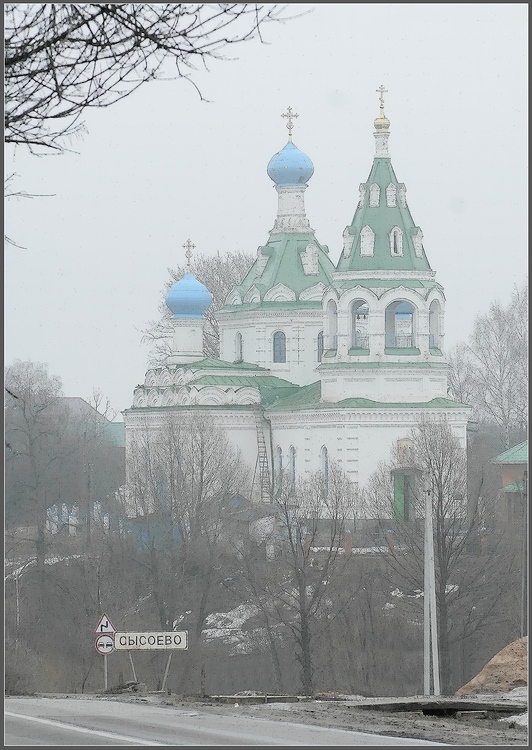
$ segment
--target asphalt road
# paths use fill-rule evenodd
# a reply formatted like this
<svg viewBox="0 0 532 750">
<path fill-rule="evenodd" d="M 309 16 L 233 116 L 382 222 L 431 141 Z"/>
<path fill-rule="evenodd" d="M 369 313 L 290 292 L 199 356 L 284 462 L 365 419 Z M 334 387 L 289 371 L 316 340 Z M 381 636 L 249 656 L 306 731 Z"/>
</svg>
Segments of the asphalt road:
<svg viewBox="0 0 532 750">
<path fill-rule="evenodd" d="M 90 700 L 81 698 L 7 697 L 4 703 L 4 746 L 28 745 L 83 746 L 101 745 L 176 746 L 184 745 L 211 746 L 297 745 L 302 746 L 402 746 L 437 745 L 441 743 L 413 739 L 399 738 L 264 719 L 215 715 L 193 710 L 183 710 L 102 700 Z"/>
</svg>

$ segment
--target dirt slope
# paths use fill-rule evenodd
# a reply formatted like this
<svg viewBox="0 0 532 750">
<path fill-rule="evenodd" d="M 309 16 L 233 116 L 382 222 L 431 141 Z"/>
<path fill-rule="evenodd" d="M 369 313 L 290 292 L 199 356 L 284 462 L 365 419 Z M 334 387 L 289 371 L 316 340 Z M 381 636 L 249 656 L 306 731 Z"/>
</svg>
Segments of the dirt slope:
<svg viewBox="0 0 532 750">
<path fill-rule="evenodd" d="M 476 676 L 456 692 L 456 696 L 494 692 L 506 692 L 518 687 L 528 686 L 528 637 L 526 636 L 511 643 L 496 654 Z"/>
</svg>

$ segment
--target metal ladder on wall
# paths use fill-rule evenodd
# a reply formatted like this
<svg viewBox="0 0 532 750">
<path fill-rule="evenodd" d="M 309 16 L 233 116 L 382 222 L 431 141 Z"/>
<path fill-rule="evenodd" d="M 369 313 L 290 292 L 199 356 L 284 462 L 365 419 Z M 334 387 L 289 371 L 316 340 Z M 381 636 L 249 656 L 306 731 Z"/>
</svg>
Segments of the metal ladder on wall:
<svg viewBox="0 0 532 750">
<path fill-rule="evenodd" d="M 261 501 L 265 503 L 271 503 L 272 499 L 272 487 L 265 439 L 264 434 L 263 413 L 261 403 L 255 403 L 253 406 L 257 436 L 258 455 L 257 459 L 259 471 L 260 483 L 260 493 Z"/>
</svg>

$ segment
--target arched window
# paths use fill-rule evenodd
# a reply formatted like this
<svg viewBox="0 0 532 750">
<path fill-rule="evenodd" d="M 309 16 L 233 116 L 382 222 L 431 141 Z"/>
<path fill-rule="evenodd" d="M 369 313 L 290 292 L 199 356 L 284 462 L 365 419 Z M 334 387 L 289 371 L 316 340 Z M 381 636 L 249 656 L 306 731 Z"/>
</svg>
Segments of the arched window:
<svg viewBox="0 0 532 750">
<path fill-rule="evenodd" d="M 362 228 L 360 238 L 361 236 L 360 245 L 360 256 L 373 256 L 374 250 L 375 235 L 373 231 L 370 227 L 366 225 Z"/>
<path fill-rule="evenodd" d="M 325 345 L 328 350 L 337 350 L 337 308 L 336 303 L 332 300 L 330 300 L 327 305 L 327 332 Z"/>
<path fill-rule="evenodd" d="M 289 450 L 289 475 L 291 488 L 292 490 L 295 488 L 296 470 L 296 450 L 292 445 Z"/>
<path fill-rule="evenodd" d="M 380 200 L 380 186 L 376 183 L 370 184 L 370 192 L 369 207 L 378 207 Z"/>
<path fill-rule="evenodd" d="M 404 301 L 397 301 L 392 303 L 386 308 L 385 317 L 385 348 L 411 348 L 416 346 L 415 340 L 414 323 L 414 315 L 415 309 L 411 303 Z"/>
<path fill-rule="evenodd" d="M 282 483 L 283 461 L 283 455 L 282 448 L 279 446 L 277 447 L 276 466 L 277 491 L 280 492 L 282 488 Z"/>
<path fill-rule="evenodd" d="M 352 336 L 351 347 L 358 349 L 369 349 L 368 324 L 369 311 L 368 304 L 362 300 L 355 300 L 352 305 L 351 309 L 352 329 Z"/>
<path fill-rule="evenodd" d="M 318 362 L 321 362 L 323 357 L 324 347 L 324 336 L 323 331 L 318 332 L 317 341 L 317 358 Z"/>
<path fill-rule="evenodd" d="M 235 338 L 235 361 L 240 363 L 243 359 L 243 345 L 242 334 L 238 331 Z"/>
<path fill-rule="evenodd" d="M 394 227 L 390 233 L 390 251 L 392 256 L 403 256 L 403 235 L 402 230 L 398 227 Z"/>
<path fill-rule="evenodd" d="M 387 207 L 396 207 L 396 201 L 397 191 L 395 185 L 391 182 L 386 189 L 386 195 Z"/>
<path fill-rule="evenodd" d="M 281 331 L 276 331 L 273 336 L 273 363 L 286 363 L 286 338 L 285 334 Z"/>
<path fill-rule="evenodd" d="M 321 450 L 321 470 L 323 482 L 324 494 L 326 495 L 328 491 L 329 469 L 329 464 L 328 453 L 327 449 L 324 445 Z"/>
</svg>

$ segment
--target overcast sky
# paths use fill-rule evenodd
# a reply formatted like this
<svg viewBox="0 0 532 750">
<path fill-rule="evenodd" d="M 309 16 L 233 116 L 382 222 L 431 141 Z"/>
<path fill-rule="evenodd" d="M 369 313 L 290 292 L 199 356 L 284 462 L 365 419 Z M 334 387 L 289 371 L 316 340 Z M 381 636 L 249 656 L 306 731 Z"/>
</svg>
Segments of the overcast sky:
<svg viewBox="0 0 532 750">
<path fill-rule="evenodd" d="M 373 120 L 379 113 L 378 85 L 385 85 L 385 113 L 390 121 L 389 151 L 398 180 L 406 185 L 408 203 L 415 223 L 423 230 L 426 255 L 446 293 L 446 350 L 469 337 L 476 314 L 486 312 L 491 301 L 509 302 L 513 288 L 526 280 L 528 264 L 528 36 L 528 4 L 289 4 L 287 13 L 312 12 L 284 24 L 270 24 L 263 29 L 264 45 L 257 40 L 233 47 L 227 54 L 236 59 L 210 62 L 210 72 L 199 70 L 193 77 L 209 104 L 200 100 L 193 86 L 182 80 L 148 83 L 122 103 L 86 113 L 87 133 L 72 144 L 77 153 L 39 158 L 7 148 L 5 173 L 17 172 L 17 189 L 50 196 L 6 201 L 5 233 L 25 249 L 5 246 L 5 363 L 24 358 L 48 364 L 49 372 L 62 378 L 65 395 L 88 398 L 97 387 L 119 412 L 131 406 L 134 387 L 144 380 L 150 346 L 141 343 L 142 332 L 155 317 L 169 269 L 185 262 L 182 244 L 189 238 L 205 255 L 240 250 L 252 253 L 266 242 L 277 211 L 277 195 L 266 170 L 269 159 L 287 143 L 286 119 L 280 116 L 290 105 L 297 114 L 292 141 L 311 158 L 315 171 L 305 195 L 307 215 L 320 243 L 328 245 L 334 263 L 342 250 L 342 231 L 353 219 L 360 183 L 367 180 L 374 156 Z"/>
</svg>

